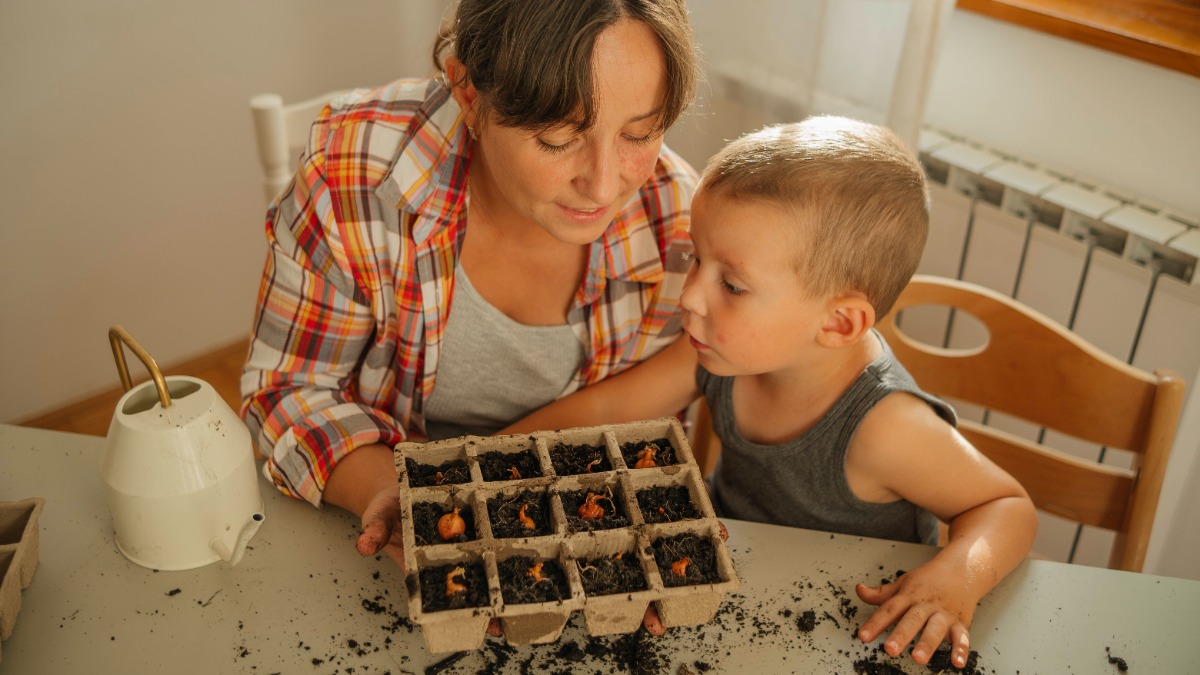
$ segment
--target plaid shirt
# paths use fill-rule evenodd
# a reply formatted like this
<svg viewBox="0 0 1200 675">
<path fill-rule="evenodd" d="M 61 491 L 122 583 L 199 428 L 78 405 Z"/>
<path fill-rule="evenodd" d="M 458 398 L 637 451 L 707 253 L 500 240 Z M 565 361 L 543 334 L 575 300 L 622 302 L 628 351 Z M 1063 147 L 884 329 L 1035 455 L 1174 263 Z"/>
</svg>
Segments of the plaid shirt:
<svg viewBox="0 0 1200 675">
<path fill-rule="evenodd" d="M 264 472 L 283 492 L 319 505 L 327 477 L 340 458 L 362 444 L 398 444 L 410 428 L 424 433 L 423 402 L 434 386 L 465 226 L 467 177 L 470 146 L 460 110 L 445 87 L 434 81 L 399 81 L 372 91 L 361 90 L 332 102 L 315 121 L 297 176 L 267 213 L 266 230 L 269 250 L 260 289 L 251 347 L 242 381 L 242 414 L 265 461 Z M 568 312 L 568 322 L 586 349 L 583 364 L 562 396 L 628 368 L 660 350 L 679 334 L 678 303 L 688 265 L 682 260 L 696 175 L 685 162 L 664 146 L 652 177 L 618 214 L 602 238 L 590 246 L 587 270 Z"/>
</svg>

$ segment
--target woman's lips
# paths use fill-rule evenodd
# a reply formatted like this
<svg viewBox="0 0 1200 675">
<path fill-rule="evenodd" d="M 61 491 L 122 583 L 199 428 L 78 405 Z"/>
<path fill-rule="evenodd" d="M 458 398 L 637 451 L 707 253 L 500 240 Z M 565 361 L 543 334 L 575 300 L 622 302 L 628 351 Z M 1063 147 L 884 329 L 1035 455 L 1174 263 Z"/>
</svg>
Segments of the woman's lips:
<svg viewBox="0 0 1200 675">
<path fill-rule="evenodd" d="M 561 205 L 558 205 L 562 212 L 570 218 L 577 221 L 588 223 L 597 221 L 605 215 L 607 211 L 607 207 L 599 207 L 592 209 L 578 209 Z"/>
<path fill-rule="evenodd" d="M 702 351 L 711 349 L 707 345 L 699 341 L 695 338 L 689 335 L 689 340 L 691 345 L 698 351 Z"/>
</svg>

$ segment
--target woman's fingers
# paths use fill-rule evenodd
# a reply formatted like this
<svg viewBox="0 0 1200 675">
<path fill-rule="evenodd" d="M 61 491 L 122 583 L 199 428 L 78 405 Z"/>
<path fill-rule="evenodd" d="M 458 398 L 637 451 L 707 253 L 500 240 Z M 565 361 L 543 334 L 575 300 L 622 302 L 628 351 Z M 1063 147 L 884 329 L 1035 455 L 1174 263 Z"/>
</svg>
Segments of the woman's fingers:
<svg viewBox="0 0 1200 675">
<path fill-rule="evenodd" d="M 369 556 L 378 553 L 389 541 L 391 534 L 391 527 L 384 519 L 375 519 L 365 523 L 356 541 L 356 549 L 361 556 Z"/>
<path fill-rule="evenodd" d="M 643 619 L 643 626 L 652 636 L 662 636 L 666 631 L 666 627 L 663 625 L 654 605 L 650 604 L 647 609 Z"/>
</svg>

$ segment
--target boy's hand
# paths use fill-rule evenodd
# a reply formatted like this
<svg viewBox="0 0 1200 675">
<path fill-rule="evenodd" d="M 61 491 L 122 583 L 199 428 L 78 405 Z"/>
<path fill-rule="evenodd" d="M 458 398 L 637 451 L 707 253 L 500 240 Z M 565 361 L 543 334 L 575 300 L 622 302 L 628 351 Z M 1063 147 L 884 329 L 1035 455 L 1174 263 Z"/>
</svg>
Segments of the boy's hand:
<svg viewBox="0 0 1200 675">
<path fill-rule="evenodd" d="M 937 561 L 931 561 L 899 577 L 896 581 L 877 587 L 857 583 L 855 591 L 864 602 L 879 607 L 859 630 L 857 635 L 865 642 L 873 642 L 889 625 L 896 624 L 883 646 L 888 655 L 899 656 L 908 644 L 921 634 L 912 651 L 912 658 L 917 664 L 926 665 L 942 642 L 947 640 L 951 645 L 951 663 L 958 668 L 965 667 L 969 651 L 969 629 L 977 602 L 962 590 L 961 579 L 945 570 L 934 569 Z"/>
</svg>

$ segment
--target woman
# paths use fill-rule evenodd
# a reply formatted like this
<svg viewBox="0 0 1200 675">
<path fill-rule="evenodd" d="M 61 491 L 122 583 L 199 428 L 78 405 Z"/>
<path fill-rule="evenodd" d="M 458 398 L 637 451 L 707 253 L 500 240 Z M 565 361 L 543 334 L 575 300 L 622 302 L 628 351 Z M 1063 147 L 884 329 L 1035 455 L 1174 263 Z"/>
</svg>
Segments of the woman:
<svg viewBox="0 0 1200 675">
<path fill-rule="evenodd" d="M 695 55 L 684 0 L 463 0 L 434 45 L 434 62 L 443 77 L 429 81 L 401 81 L 335 101 L 317 120 L 294 182 L 267 214 L 269 250 L 243 384 L 243 415 L 267 461 L 263 472 L 285 493 L 318 504 L 331 502 L 362 517 L 358 551 L 369 556 L 383 549 L 401 563 L 396 480 L 391 446 L 405 439 L 496 432 L 548 402 L 626 369 L 662 349 L 679 335 L 677 304 L 686 271 L 679 244 L 685 240 L 695 171 L 662 144 L 662 135 L 690 102 L 695 84 Z"/>
</svg>

